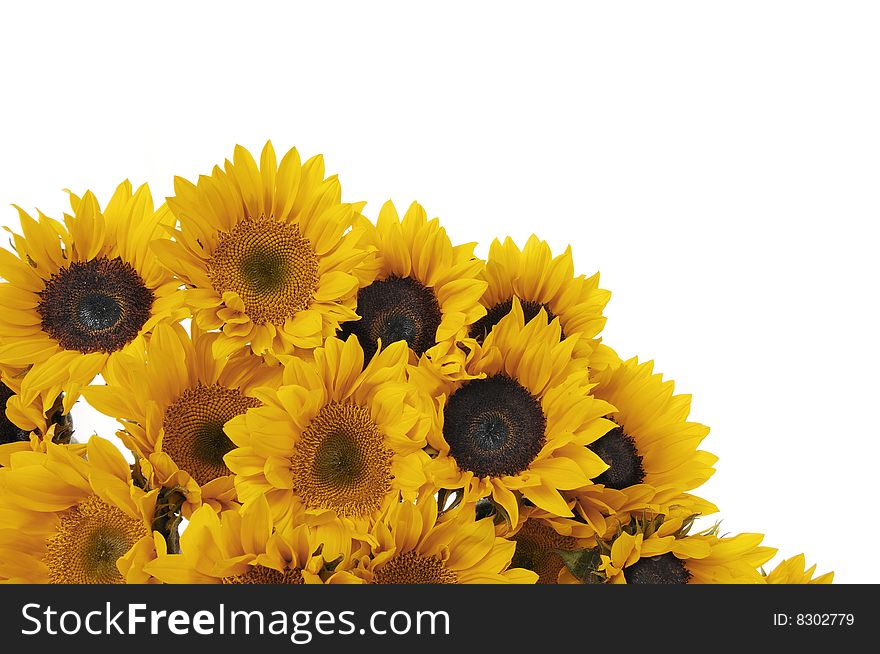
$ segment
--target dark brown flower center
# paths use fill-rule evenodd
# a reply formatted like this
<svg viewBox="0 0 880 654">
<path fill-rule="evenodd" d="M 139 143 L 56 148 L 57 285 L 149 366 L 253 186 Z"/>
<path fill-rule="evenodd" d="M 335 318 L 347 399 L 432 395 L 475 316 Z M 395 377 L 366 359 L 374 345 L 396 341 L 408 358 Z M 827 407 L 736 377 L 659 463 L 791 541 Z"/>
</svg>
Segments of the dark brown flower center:
<svg viewBox="0 0 880 654">
<path fill-rule="evenodd" d="M 495 305 L 487 310 L 487 314 L 471 326 L 469 332 L 471 337 L 482 343 L 497 323 L 511 312 L 513 299 L 510 298 Z M 545 304 L 528 300 L 520 300 L 521 305 L 524 316 L 524 323 L 527 324 L 536 317 L 542 308 L 546 311 L 550 323 L 556 316 Z"/>
<path fill-rule="evenodd" d="M 460 469 L 472 471 L 477 477 L 514 475 L 526 469 L 544 446 L 546 421 L 539 401 L 515 380 L 502 373 L 490 377 L 466 382 L 450 396 L 444 411 L 444 436 Z"/>
<path fill-rule="evenodd" d="M 621 427 L 616 427 L 588 446 L 595 453 L 609 466 L 607 470 L 594 479 L 595 483 L 614 489 L 619 490 L 641 483 L 645 477 L 642 458 L 637 451 L 634 440 L 624 432 Z"/>
<path fill-rule="evenodd" d="M 6 406 L 7 402 L 14 394 L 11 388 L 0 382 L 0 444 L 25 441 L 29 440 L 29 433 L 19 427 L 6 417 Z"/>
<path fill-rule="evenodd" d="M 442 312 L 438 301 L 432 289 L 409 277 L 404 278 L 392 276 L 372 283 L 359 291 L 357 310 L 360 320 L 344 323 L 340 333 L 343 339 L 352 333 L 356 336 L 364 351 L 366 360 L 370 359 L 377 351 L 377 342 L 381 339 L 384 348 L 396 341 L 404 340 L 417 355 L 421 355 L 436 343 L 436 330 L 442 319 Z"/>
<path fill-rule="evenodd" d="M 40 293 L 39 313 L 42 319 L 42 328 L 64 348 L 85 353 L 117 351 L 133 340 L 150 317 L 154 296 L 135 269 L 120 258 L 99 257 L 85 262 L 74 262 L 53 275 Z"/>
<path fill-rule="evenodd" d="M 628 584 L 687 584 L 692 576 L 684 562 L 676 557 L 671 552 L 657 556 L 642 558 L 624 569 L 624 575 Z"/>
</svg>

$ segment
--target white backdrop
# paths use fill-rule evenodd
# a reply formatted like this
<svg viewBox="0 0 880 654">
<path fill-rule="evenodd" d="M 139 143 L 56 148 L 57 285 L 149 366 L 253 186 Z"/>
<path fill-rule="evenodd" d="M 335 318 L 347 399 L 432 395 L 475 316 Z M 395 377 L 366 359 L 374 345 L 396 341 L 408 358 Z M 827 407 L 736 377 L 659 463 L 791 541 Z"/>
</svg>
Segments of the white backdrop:
<svg viewBox="0 0 880 654">
<path fill-rule="evenodd" d="M 58 215 L 66 206 L 62 188 L 95 190 L 103 201 L 121 179 L 150 182 L 156 196 L 170 195 L 174 173 L 191 179 L 230 155 L 236 142 L 257 151 L 268 137 L 280 151 L 296 144 L 303 156 L 325 152 L 328 171 L 339 173 L 347 200 L 367 200 L 371 217 L 388 197 L 403 205 L 416 198 L 460 241 L 478 240 L 482 256 L 494 236 L 510 235 L 521 242 L 534 231 L 559 251 L 571 242 L 580 273 L 599 271 L 612 294 L 605 339 L 623 355 L 654 359 L 682 392 L 694 394 L 693 417 L 713 427 L 705 447 L 721 456 L 717 474 L 701 491 L 721 506 L 726 531 L 760 531 L 787 556 L 802 552 L 841 582 L 880 582 L 874 548 L 880 533 L 876 516 L 878 349 L 876 223 L 880 209 L 880 85 L 880 9 L 874 2 L 760 2 L 727 3 L 446 2 L 437 10 L 406 2 L 154 2 L 144 7 L 114 3 L 4 3 L 0 16 L 0 224 L 16 224 L 12 202 Z M 76 426 L 110 435 L 115 423 L 79 406 Z"/>
</svg>

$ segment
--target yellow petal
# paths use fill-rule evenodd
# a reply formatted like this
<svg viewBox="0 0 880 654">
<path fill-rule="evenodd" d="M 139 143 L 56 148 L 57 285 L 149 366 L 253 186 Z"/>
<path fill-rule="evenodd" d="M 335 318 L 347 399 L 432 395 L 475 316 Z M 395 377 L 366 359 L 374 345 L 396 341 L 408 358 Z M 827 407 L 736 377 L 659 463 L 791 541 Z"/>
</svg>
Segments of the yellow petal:
<svg viewBox="0 0 880 654">
<path fill-rule="evenodd" d="M 562 517 L 571 517 L 573 515 L 566 502 L 557 490 L 543 485 L 527 487 L 521 489 L 522 494 L 537 506 L 555 515 Z"/>
</svg>

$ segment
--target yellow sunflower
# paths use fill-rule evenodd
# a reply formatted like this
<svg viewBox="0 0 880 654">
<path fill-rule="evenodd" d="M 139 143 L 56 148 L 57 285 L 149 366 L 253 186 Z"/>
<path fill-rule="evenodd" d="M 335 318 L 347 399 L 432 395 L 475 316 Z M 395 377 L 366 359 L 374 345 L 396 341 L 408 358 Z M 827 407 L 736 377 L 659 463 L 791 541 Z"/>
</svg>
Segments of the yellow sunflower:
<svg viewBox="0 0 880 654">
<path fill-rule="evenodd" d="M 544 308 L 526 325 L 518 299 L 514 298 L 511 312 L 500 321 L 466 361 L 466 372 L 479 379 L 451 382 L 439 399 L 438 425 L 429 434 L 429 444 L 438 452 L 428 470 L 438 488 L 464 490 L 464 502 L 474 502 L 487 496 L 504 509 L 513 525 L 518 523 L 520 495 L 547 512 L 563 517 L 573 516 L 569 505 L 559 492 L 583 487 L 609 467 L 586 446 L 605 434 L 614 424 L 603 418 L 615 409 L 608 403 L 591 396 L 587 378 L 588 360 L 575 354 L 578 335 L 561 339 L 559 319 L 549 322 Z"/>
<path fill-rule="evenodd" d="M 265 365 L 261 359 L 245 350 L 228 357 L 214 358 L 213 347 L 221 334 L 201 332 L 193 323 L 191 336 L 179 325 L 159 325 L 146 348 L 139 353 L 133 352 L 110 363 L 104 373 L 106 385 L 86 387 L 82 395 L 96 409 L 119 420 L 125 430 L 117 433 L 126 446 L 144 459 L 142 467 L 151 486 L 178 490 L 184 497 L 182 508 L 185 517 L 204 502 L 218 510 L 231 507 L 235 497 L 232 474 L 222 459 L 234 446 L 224 432 L 224 424 L 233 417 L 261 404 L 254 391 L 261 386 L 278 386 L 281 378 L 281 367 Z"/>
<path fill-rule="evenodd" d="M 595 485 L 576 492 L 580 511 L 586 513 L 611 506 L 618 520 L 625 522 L 631 512 L 648 510 L 666 514 L 671 506 L 681 506 L 693 513 L 707 514 L 718 510 L 714 505 L 687 493 L 705 482 L 713 473 L 717 457 L 697 448 L 709 432 L 708 427 L 688 420 L 691 397 L 687 395 L 675 395 L 673 382 L 653 373 L 653 362 L 640 363 L 635 358 L 594 373 L 592 394 L 617 408 L 608 417 L 616 424 L 611 431 L 588 446 L 609 465 L 607 470 L 593 480 Z M 619 526 L 613 523 L 610 528 L 615 529 Z"/>
<path fill-rule="evenodd" d="M 354 311 L 357 291 L 362 282 L 357 272 L 371 251 L 361 247 L 359 235 L 348 231 L 360 206 L 340 202 L 341 188 L 335 176 L 324 179 L 324 159 L 318 155 L 301 164 L 297 149 L 291 149 L 278 164 L 271 142 L 263 148 L 259 168 L 249 152 L 237 145 L 233 159 L 193 184 L 181 178 L 175 178 L 175 195 L 167 202 L 181 224 L 172 241 L 159 241 L 153 245 L 159 257 L 188 287 L 186 296 L 199 326 L 205 330 L 221 330 L 222 335 L 215 344 L 215 354 L 220 357 L 249 345 L 255 353 L 287 354 L 320 346 L 326 336 L 333 335 L 341 322 L 356 319 Z"/>
<path fill-rule="evenodd" d="M 361 583 L 358 578 L 344 570 L 349 566 L 347 561 L 325 561 L 320 552 L 322 548 L 314 530 L 303 524 L 274 529 L 268 503 L 264 497 L 258 497 L 243 507 L 225 511 L 219 515 L 209 507 L 203 506 L 195 511 L 189 524 L 181 537 L 181 554 L 170 554 L 160 551 L 156 559 L 146 565 L 147 572 L 166 584 L 312 584 L 331 583 Z"/>
<path fill-rule="evenodd" d="M 356 568 L 352 572 L 369 583 L 380 584 L 430 584 L 535 583 L 539 575 L 526 569 L 510 567 L 516 544 L 497 535 L 490 519 L 476 520 L 473 505 L 462 507 L 446 519 L 438 518 L 438 504 L 431 494 L 421 497 L 418 503 L 404 502 L 392 505 L 375 524 L 371 534 L 375 543 L 359 557 Z"/>
<path fill-rule="evenodd" d="M 486 288 L 486 282 L 479 278 L 483 263 L 473 255 L 474 243 L 453 245 L 437 218 L 428 220 L 426 210 L 414 201 L 401 220 L 393 204 L 390 200 L 381 208 L 375 229 L 365 226 L 366 240 L 378 250 L 376 280 L 358 291 L 356 312 L 360 318 L 342 325 L 342 337 L 352 334 L 358 338 L 368 360 L 376 352 L 379 340 L 385 345 L 405 340 L 415 358 L 426 357 L 433 371 L 443 376 L 454 377 L 461 372 L 462 356 L 455 342 L 467 336 L 467 328 L 486 313 L 479 300 Z"/>
<path fill-rule="evenodd" d="M 0 470 L 2 497 L 0 504 L 0 576 L 13 583 L 147 583 L 151 578 L 143 569 L 145 563 L 155 557 L 157 542 L 164 543 L 158 534 L 154 535 L 151 528 L 158 491 L 145 492 L 132 484 L 130 469 L 119 450 L 106 440 L 93 436 L 87 444 L 87 457 L 83 458 L 64 446 L 48 443 L 45 452 L 22 451 L 10 456 L 10 466 Z"/>
<path fill-rule="evenodd" d="M 13 234 L 14 253 L 0 249 L 0 275 L 8 281 L 0 283 L 0 368 L 25 370 L 17 394 L 8 401 L 7 414 L 27 415 L 38 396 L 45 415 L 63 391 L 63 413 L 69 413 L 82 388 L 103 371 L 109 360 L 131 348 L 142 347 L 143 338 L 163 319 L 178 320 L 185 316 L 177 281 L 161 266 L 148 247 L 150 241 L 161 237 L 173 218 L 164 206 L 154 211 L 151 195 L 145 184 L 133 192 L 129 182 L 119 185 L 103 212 L 91 191 L 80 198 L 71 194 L 72 215 L 64 215 L 65 225 L 42 214 L 36 220 L 19 208 L 23 236 Z"/>
<path fill-rule="evenodd" d="M 717 537 L 717 527 L 696 534 L 688 535 L 689 521 L 683 514 L 661 516 L 644 520 L 636 520 L 611 541 L 603 544 L 599 570 L 611 584 L 707 584 L 714 583 L 737 584 L 764 583 L 759 568 L 776 554 L 775 549 L 760 545 L 764 535 L 747 533 L 729 537 Z"/>
<path fill-rule="evenodd" d="M 782 561 L 764 578 L 767 584 L 829 584 L 833 582 L 834 572 L 829 572 L 814 578 L 816 566 L 814 565 L 807 569 L 804 553 Z"/>
<path fill-rule="evenodd" d="M 413 499 L 426 480 L 423 469 L 428 457 L 422 450 L 432 415 L 426 406 L 430 400 L 405 382 L 408 353 L 405 342 L 397 342 L 378 352 L 364 368 L 364 353 L 353 335 L 345 342 L 332 338 L 314 352 L 314 362 L 291 357 L 286 363 L 280 389 L 262 389 L 256 394 L 264 404 L 228 421 L 225 431 L 236 446 L 224 459 L 235 477 L 239 500 L 245 503 L 265 494 L 276 524 L 305 520 L 312 524 L 337 519 L 358 533 L 366 533 L 372 517 L 402 496 Z M 341 551 L 333 540 L 325 544 L 325 550 Z"/>
<path fill-rule="evenodd" d="M 559 317 L 562 336 L 581 335 L 579 346 L 586 348 L 593 368 L 598 369 L 613 361 L 616 356 L 610 348 L 601 345 L 596 337 L 606 324 L 603 311 L 611 296 L 610 292 L 599 288 L 599 273 L 589 277 L 575 276 L 571 248 L 554 258 L 547 243 L 532 234 L 521 251 L 509 236 L 503 243 L 496 239 L 492 242 L 483 275 L 488 284 L 481 300 L 487 311 L 486 315 L 470 327 L 470 335 L 481 342 L 500 320 L 510 312 L 514 298 L 518 297 L 527 323 L 543 308 L 550 318 Z"/>
</svg>

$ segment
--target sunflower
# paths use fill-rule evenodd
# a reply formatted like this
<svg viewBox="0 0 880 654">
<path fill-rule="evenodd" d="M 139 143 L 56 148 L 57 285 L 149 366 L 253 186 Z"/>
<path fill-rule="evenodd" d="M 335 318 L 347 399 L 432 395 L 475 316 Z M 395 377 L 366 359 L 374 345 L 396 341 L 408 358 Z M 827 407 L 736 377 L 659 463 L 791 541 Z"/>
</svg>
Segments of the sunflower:
<svg viewBox="0 0 880 654">
<path fill-rule="evenodd" d="M 19 452 L 12 455 L 10 467 L 1 469 L 3 500 L 0 511 L 0 577 L 15 583 L 144 583 L 151 579 L 142 566 L 155 555 L 156 542 L 151 527 L 158 491 L 145 492 L 132 484 L 129 466 L 118 449 L 105 440 L 95 436 L 87 442 L 87 459 L 62 446 L 47 442 L 45 452 Z"/>
<path fill-rule="evenodd" d="M 768 574 L 764 577 L 767 584 L 831 584 L 834 576 L 833 572 L 826 573 L 817 577 L 813 576 L 817 567 L 814 565 L 807 569 L 804 553 L 782 561 Z"/>
<path fill-rule="evenodd" d="M 401 220 L 393 203 L 388 200 L 380 211 L 375 228 L 365 227 L 365 234 L 371 237 L 368 241 L 378 249 L 376 280 L 358 291 L 357 312 L 360 319 L 343 324 L 341 334 L 343 338 L 352 334 L 356 336 L 368 360 L 374 355 L 380 341 L 385 345 L 405 340 L 415 359 L 423 357 L 431 364 L 431 370 L 441 376 L 454 377 L 462 371 L 462 354 L 456 346 L 457 340 L 466 337 L 468 327 L 486 313 L 479 300 L 486 288 L 486 282 L 479 279 L 483 263 L 472 254 L 476 243 L 453 245 L 437 218 L 428 220 L 426 210 L 416 202 L 412 203 Z"/>
<path fill-rule="evenodd" d="M 191 336 L 179 325 L 159 325 L 145 350 L 120 357 L 109 365 L 104 374 L 107 385 L 86 387 L 82 395 L 96 409 L 119 420 L 125 430 L 118 433 L 124 444 L 144 459 L 142 467 L 151 486 L 177 490 L 185 496 L 182 508 L 185 517 L 204 502 L 218 510 L 231 507 L 235 497 L 232 474 L 222 459 L 234 446 L 224 432 L 224 424 L 233 417 L 261 404 L 254 392 L 260 386 L 277 386 L 281 377 L 281 367 L 265 365 L 260 358 L 244 350 L 230 357 L 215 358 L 212 353 L 219 333 L 203 333 L 193 323 Z"/>
<path fill-rule="evenodd" d="M 599 570 L 610 584 L 703 584 L 726 583 L 742 584 L 763 583 L 763 578 L 758 569 L 776 553 L 775 549 L 760 545 L 763 534 L 746 533 L 731 537 L 718 537 L 717 527 L 689 536 L 690 518 L 681 512 L 669 515 L 634 521 L 609 542 L 602 543 Z"/>
<path fill-rule="evenodd" d="M 72 215 L 64 215 L 65 225 L 42 214 L 36 220 L 19 208 L 23 236 L 12 235 L 16 254 L 0 249 L 0 275 L 8 281 L 0 284 L 0 365 L 4 371 L 15 368 L 24 370 L 17 395 L 7 401 L 7 415 L 26 415 L 39 397 L 43 414 L 48 413 L 63 391 L 62 413 L 69 413 L 81 390 L 118 354 L 141 346 L 145 336 L 163 319 L 178 320 L 185 316 L 177 281 L 161 266 L 148 247 L 150 240 L 160 237 L 173 218 L 164 206 L 154 212 L 150 191 L 145 184 L 133 192 L 129 182 L 119 185 L 103 212 L 91 191 L 80 198 L 71 194 Z"/>
<path fill-rule="evenodd" d="M 170 554 L 160 551 L 156 559 L 146 565 L 146 571 L 166 584 L 305 584 L 326 583 L 360 583 L 359 579 L 344 570 L 349 565 L 344 561 L 326 562 L 320 553 L 322 548 L 314 530 L 303 524 L 289 525 L 275 531 L 267 500 L 261 496 L 242 507 L 224 511 L 219 515 L 209 507 L 204 506 L 196 510 L 181 538 L 181 554 Z"/>
<path fill-rule="evenodd" d="M 560 339 L 559 319 L 549 320 L 544 308 L 526 325 L 518 299 L 514 298 L 511 313 L 501 320 L 467 361 L 466 373 L 479 378 L 449 383 L 440 398 L 437 425 L 429 434 L 429 443 L 438 453 L 427 469 L 439 489 L 463 489 L 465 503 L 489 497 L 505 511 L 511 524 L 519 523 L 519 495 L 552 515 L 572 517 L 572 510 L 559 492 L 583 487 L 609 467 L 586 446 L 605 434 L 614 424 L 603 418 L 614 410 L 611 405 L 590 395 L 587 377 L 588 359 L 574 354 L 578 335 Z"/>
<path fill-rule="evenodd" d="M 334 334 L 340 322 L 356 319 L 354 311 L 357 291 L 362 282 L 357 272 L 371 251 L 360 247 L 359 235 L 348 231 L 360 206 L 340 202 L 341 188 L 335 176 L 324 179 L 324 160 L 318 155 L 302 164 L 297 150 L 291 148 L 278 165 L 271 142 L 262 151 L 259 169 L 250 152 L 237 145 L 232 162 L 226 161 L 224 171 L 216 166 L 210 176 L 201 176 L 196 184 L 175 177 L 175 195 L 167 202 L 181 224 L 172 241 L 159 241 L 153 245 L 160 259 L 187 284 L 187 303 L 192 307 L 195 319 L 202 330 L 222 330 L 214 348 L 219 357 L 249 345 L 255 353 L 287 354 L 320 346 L 326 336 Z"/>
<path fill-rule="evenodd" d="M 4 465 L 3 458 L 13 451 L 35 447 L 37 452 L 40 448 L 39 444 L 47 440 L 62 444 L 70 443 L 73 432 L 72 417 L 62 411 L 63 397 L 59 395 L 47 413 L 43 412 L 41 403 L 38 398 L 28 407 L 24 407 L 24 412 L 15 406 L 10 406 L 7 414 L 8 400 L 14 396 L 16 383 L 0 373 L 0 428 L 0 465 Z M 7 380 L 12 385 L 7 385 Z"/>
<path fill-rule="evenodd" d="M 709 432 L 708 427 L 688 420 L 691 397 L 687 395 L 675 395 L 673 382 L 653 373 L 653 362 L 640 363 L 634 358 L 594 373 L 592 380 L 597 383 L 591 393 L 613 405 L 617 409 L 607 417 L 614 422 L 614 428 L 588 446 L 609 465 L 607 470 L 593 480 L 595 485 L 576 492 L 580 511 L 584 513 L 612 506 L 618 520 L 625 522 L 631 512 L 648 510 L 666 514 L 671 506 L 681 506 L 695 513 L 705 514 L 718 511 L 714 505 L 687 493 L 705 482 L 714 472 L 713 465 L 718 457 L 697 448 Z"/>
<path fill-rule="evenodd" d="M 265 494 L 277 525 L 304 517 L 311 524 L 336 519 L 357 533 L 366 533 L 372 518 L 389 504 L 398 502 L 401 495 L 412 499 L 426 482 L 423 469 L 428 457 L 422 450 L 431 418 L 427 399 L 405 382 L 408 353 L 405 342 L 397 342 L 378 352 L 364 368 L 364 354 L 356 338 L 351 336 L 344 342 L 331 337 L 314 352 L 314 362 L 292 357 L 286 363 L 280 389 L 262 389 L 256 394 L 264 404 L 228 421 L 226 432 L 237 448 L 226 455 L 225 462 L 234 474 L 239 500 L 245 503 Z M 333 540 L 324 549 L 341 551 Z"/>
<path fill-rule="evenodd" d="M 593 368 L 598 369 L 613 361 L 616 356 L 611 349 L 601 345 L 596 337 L 606 324 L 603 311 L 611 296 L 610 292 L 599 288 L 599 274 L 588 277 L 574 275 L 574 265 L 570 246 L 563 254 L 554 257 L 547 243 L 532 234 L 521 251 L 509 236 L 503 243 L 496 239 L 492 242 L 483 275 L 488 285 L 480 301 L 486 307 L 486 315 L 470 327 L 470 335 L 481 342 L 511 309 L 514 297 L 519 299 L 527 323 L 543 308 L 551 319 L 559 317 L 563 337 L 578 334 L 582 336 L 578 347 L 586 348 Z"/>
<path fill-rule="evenodd" d="M 516 546 L 513 542 L 497 536 L 491 520 L 475 520 L 475 505 L 463 506 L 445 519 L 438 517 L 438 503 L 432 494 L 426 494 L 417 503 L 403 502 L 390 506 L 373 527 L 371 534 L 374 544 L 360 556 L 353 573 L 369 583 L 378 584 L 432 584 L 535 583 L 538 574 L 521 568 L 510 567 Z"/>
</svg>

